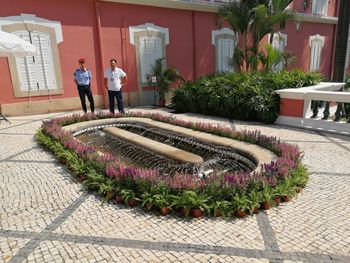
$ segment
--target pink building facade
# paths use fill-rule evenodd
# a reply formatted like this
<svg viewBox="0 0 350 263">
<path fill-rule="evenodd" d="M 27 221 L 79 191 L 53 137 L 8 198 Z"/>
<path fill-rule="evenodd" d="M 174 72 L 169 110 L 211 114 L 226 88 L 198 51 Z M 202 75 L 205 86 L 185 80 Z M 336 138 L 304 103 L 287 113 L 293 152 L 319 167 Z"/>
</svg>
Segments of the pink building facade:
<svg viewBox="0 0 350 263">
<path fill-rule="evenodd" d="M 123 89 L 123 99 L 125 104 L 131 106 L 155 104 L 154 90 L 149 81 L 154 61 L 159 58 L 166 58 L 166 65 L 177 68 L 185 79 L 192 80 L 204 75 L 220 71 L 233 71 L 227 59 L 233 55 L 234 46 L 238 44 L 237 35 L 228 26 L 218 30 L 215 23 L 215 14 L 220 4 L 219 1 L 182 1 L 166 0 L 160 1 L 152 0 L 144 1 L 118 0 L 103 1 L 85 0 L 66 1 L 52 0 L 18 0 L 14 1 L 2 0 L 2 7 L 0 11 L 0 29 L 20 36 L 36 45 L 38 54 L 33 57 L 19 58 L 0 58 L 0 104 L 2 113 L 11 116 L 63 110 L 80 109 L 80 103 L 77 89 L 73 81 L 73 72 L 78 66 L 78 58 L 85 57 L 87 66 L 93 75 L 92 90 L 97 107 L 106 107 L 108 102 L 103 81 L 103 71 L 108 67 L 110 58 L 116 58 L 118 66 L 128 74 L 128 83 Z M 307 71 L 320 71 L 329 79 L 332 73 L 335 31 L 337 22 L 337 0 L 309 0 L 304 7 L 304 0 L 296 0 L 289 6 L 300 13 L 298 22 L 290 22 L 285 29 L 274 37 L 273 44 L 275 48 L 292 51 L 298 58 L 295 66 Z"/>
</svg>

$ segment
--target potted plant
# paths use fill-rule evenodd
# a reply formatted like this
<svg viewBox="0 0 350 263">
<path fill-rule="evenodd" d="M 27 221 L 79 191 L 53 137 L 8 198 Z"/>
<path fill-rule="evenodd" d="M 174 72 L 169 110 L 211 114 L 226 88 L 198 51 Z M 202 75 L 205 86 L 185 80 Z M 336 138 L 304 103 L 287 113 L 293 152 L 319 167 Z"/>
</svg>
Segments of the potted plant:
<svg viewBox="0 0 350 263">
<path fill-rule="evenodd" d="M 219 200 L 221 201 L 215 200 L 217 201 L 213 201 L 209 206 L 209 209 L 213 211 L 213 215 L 214 217 L 218 217 L 225 216 L 226 215 L 228 210 L 230 206 L 230 202 L 226 200 Z"/>
<path fill-rule="evenodd" d="M 120 188 L 116 183 L 115 185 L 114 196 L 114 200 L 116 204 L 122 204 L 123 202 L 122 197 L 121 199 Z"/>
<path fill-rule="evenodd" d="M 263 210 L 267 210 L 270 209 L 273 202 L 273 199 L 271 195 L 271 189 L 269 187 L 265 186 L 262 191 L 262 198 L 261 207 Z"/>
<path fill-rule="evenodd" d="M 249 209 L 248 209 L 251 214 L 255 214 L 258 213 L 258 210 L 261 205 L 260 204 L 262 200 L 262 194 L 260 192 L 256 191 L 251 191 L 248 195 L 250 201 L 250 205 Z"/>
<path fill-rule="evenodd" d="M 95 170 L 90 170 L 85 181 L 84 180 L 83 184 L 88 190 L 93 191 L 98 191 L 99 189 L 100 184 L 104 183 L 106 179 L 104 175 L 102 174 L 97 173 Z"/>
<path fill-rule="evenodd" d="M 142 207 L 147 211 L 151 211 L 155 203 L 155 195 L 154 191 L 150 190 L 149 192 L 145 192 L 141 195 Z"/>
<path fill-rule="evenodd" d="M 295 182 L 293 178 L 288 178 L 282 183 L 277 186 L 274 190 L 274 192 L 278 194 L 281 198 L 281 201 L 284 202 L 289 202 L 291 197 L 296 194 L 296 188 L 298 188 L 298 186 L 295 186 Z"/>
<path fill-rule="evenodd" d="M 154 202 L 156 206 L 160 209 L 160 214 L 163 216 L 165 216 L 169 214 L 172 206 L 172 200 L 175 198 L 171 195 L 169 195 L 168 191 L 163 191 L 159 194 L 156 194 L 154 197 Z"/>
<path fill-rule="evenodd" d="M 114 199 L 117 204 L 122 204 L 123 202 L 123 200 L 120 194 L 120 193 L 117 192 L 115 195 L 115 198 Z"/>
<path fill-rule="evenodd" d="M 272 191 L 271 195 L 273 199 L 276 206 L 278 206 L 281 202 L 281 198 L 284 194 L 284 188 L 282 184 L 277 185 L 273 190 L 272 188 Z"/>
<path fill-rule="evenodd" d="M 164 66 L 165 58 L 160 58 L 155 61 L 155 65 L 153 67 L 153 74 L 156 78 L 156 83 L 159 102 L 159 106 L 164 107 L 165 105 L 165 96 L 169 89 L 170 84 L 178 80 L 182 80 L 182 78 L 180 74 L 176 69 L 172 68 L 168 68 L 164 69 Z"/>
<path fill-rule="evenodd" d="M 235 211 L 236 216 L 239 218 L 245 217 L 246 216 L 246 212 L 250 207 L 250 201 L 247 197 L 247 196 L 243 194 L 241 195 L 237 195 L 233 197 L 234 206 L 236 210 Z"/>
<path fill-rule="evenodd" d="M 113 198 L 114 197 L 115 187 L 115 183 L 114 179 L 110 178 L 107 179 L 107 180 L 99 185 L 99 189 L 98 192 L 99 194 L 104 196 L 103 198 L 103 202 L 107 201 Z"/>
<path fill-rule="evenodd" d="M 198 195 L 195 191 L 191 190 L 186 190 L 179 196 L 175 196 L 174 198 L 173 205 L 178 208 L 182 209 L 182 215 L 186 217 L 188 217 L 192 208 L 192 215 L 197 218 L 202 216 L 203 215 L 203 211 L 204 209 L 208 210 L 208 208 L 207 203 L 208 199 L 206 196 L 202 195 Z"/>
<path fill-rule="evenodd" d="M 135 194 L 134 191 L 126 189 L 122 189 L 120 193 L 123 201 L 129 205 L 129 206 L 133 207 L 137 205 L 137 204 L 138 199 L 135 198 Z"/>
</svg>

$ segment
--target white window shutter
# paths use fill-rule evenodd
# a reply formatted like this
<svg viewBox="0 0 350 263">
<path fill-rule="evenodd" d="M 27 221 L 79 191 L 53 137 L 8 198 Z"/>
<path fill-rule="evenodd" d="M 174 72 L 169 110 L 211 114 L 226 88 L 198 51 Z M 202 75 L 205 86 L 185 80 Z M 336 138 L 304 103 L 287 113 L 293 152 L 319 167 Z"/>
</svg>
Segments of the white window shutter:
<svg viewBox="0 0 350 263">
<path fill-rule="evenodd" d="M 38 51 L 38 55 L 36 57 L 36 65 L 37 79 L 39 90 L 56 89 L 56 81 L 53 63 L 53 58 L 51 50 L 50 36 L 48 34 L 40 32 L 33 32 L 32 37 L 33 43 L 36 47 Z"/>
<path fill-rule="evenodd" d="M 16 63 L 20 86 L 21 91 L 45 90 L 52 89 L 57 89 L 55 73 L 53 62 L 53 57 L 51 47 L 50 39 L 50 35 L 46 33 L 34 31 L 35 32 L 21 31 L 17 31 L 13 33 L 36 46 L 36 52 L 35 56 L 29 56 L 22 58 L 16 58 Z"/>
<path fill-rule="evenodd" d="M 328 0 L 321 0 L 322 4 L 321 14 L 325 16 L 327 16 L 328 10 L 327 11 L 328 7 Z"/>
<path fill-rule="evenodd" d="M 144 37 L 140 37 L 139 40 L 139 44 L 140 60 L 141 68 L 142 82 L 148 82 L 148 76 L 152 75 L 153 71 L 153 66 L 155 65 L 155 61 L 158 59 L 163 57 L 162 50 L 163 50 L 162 39 L 159 37 L 150 37 L 146 36 Z"/>
<path fill-rule="evenodd" d="M 328 0 L 313 0 L 312 7 L 312 14 L 322 15 L 327 16 L 328 8 Z"/>
<path fill-rule="evenodd" d="M 310 54 L 310 71 L 320 71 L 321 62 L 321 58 L 322 50 L 324 43 L 324 37 L 319 35 L 315 35 L 315 36 L 310 37 L 310 49 L 311 47 Z"/>
<path fill-rule="evenodd" d="M 34 61 L 33 56 L 28 56 L 24 57 L 16 57 L 16 63 L 19 81 L 21 91 L 37 90 L 37 86 L 35 65 Z M 30 38 L 29 33 L 28 31 L 15 31 L 17 32 L 12 32 L 16 35 L 29 42 L 30 42 Z"/>
<path fill-rule="evenodd" d="M 312 5 L 312 14 L 316 14 L 317 12 L 317 4 L 318 0 L 313 0 Z"/>
<path fill-rule="evenodd" d="M 220 38 L 218 41 L 217 52 L 218 56 L 217 60 L 218 62 L 218 66 L 217 70 L 220 72 L 233 72 L 232 61 L 234 50 L 234 42 L 232 39 L 228 38 Z"/>
</svg>

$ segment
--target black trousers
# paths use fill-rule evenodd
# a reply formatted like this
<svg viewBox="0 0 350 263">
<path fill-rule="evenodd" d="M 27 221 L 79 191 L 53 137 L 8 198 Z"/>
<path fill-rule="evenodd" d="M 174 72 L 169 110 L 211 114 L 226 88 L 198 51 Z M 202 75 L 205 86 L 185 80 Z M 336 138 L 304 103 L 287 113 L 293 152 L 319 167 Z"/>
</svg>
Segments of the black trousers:
<svg viewBox="0 0 350 263">
<path fill-rule="evenodd" d="M 117 102 L 118 111 L 121 113 L 124 113 L 124 111 L 122 97 L 122 91 L 116 91 L 108 90 L 109 102 L 109 108 L 110 112 L 114 114 L 114 106 L 115 108 L 114 98 L 116 98 Z"/>
<path fill-rule="evenodd" d="M 77 88 L 78 86 L 79 95 L 83 111 L 84 111 L 85 114 L 87 111 L 85 96 L 87 96 L 88 99 L 90 104 L 90 108 L 92 113 L 94 112 L 94 102 L 90 86 L 90 84 L 88 85 L 78 85 Z"/>
</svg>

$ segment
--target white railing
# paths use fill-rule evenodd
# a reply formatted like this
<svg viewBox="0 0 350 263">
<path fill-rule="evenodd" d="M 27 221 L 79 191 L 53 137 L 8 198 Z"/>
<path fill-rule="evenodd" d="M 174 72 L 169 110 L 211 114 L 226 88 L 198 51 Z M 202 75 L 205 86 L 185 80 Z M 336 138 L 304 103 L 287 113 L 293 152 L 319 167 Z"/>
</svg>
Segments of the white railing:
<svg viewBox="0 0 350 263">
<path fill-rule="evenodd" d="M 301 88 L 277 90 L 276 93 L 281 97 L 281 104 L 280 106 L 281 110 L 280 115 L 276 121 L 277 124 L 283 124 L 292 126 L 317 129 L 318 130 L 324 130 L 334 132 L 350 134 L 350 125 L 344 122 L 335 122 L 331 119 L 327 120 L 321 120 L 321 116 L 315 116 L 315 110 L 313 113 L 311 106 L 311 101 L 322 101 L 331 103 L 331 112 L 334 112 L 337 106 L 337 103 L 350 103 L 350 92 L 341 91 L 346 83 L 340 83 L 324 82 L 317 85 Z M 300 116 L 293 115 L 294 112 L 300 112 Z M 311 116 L 316 118 L 312 120 Z"/>
</svg>

